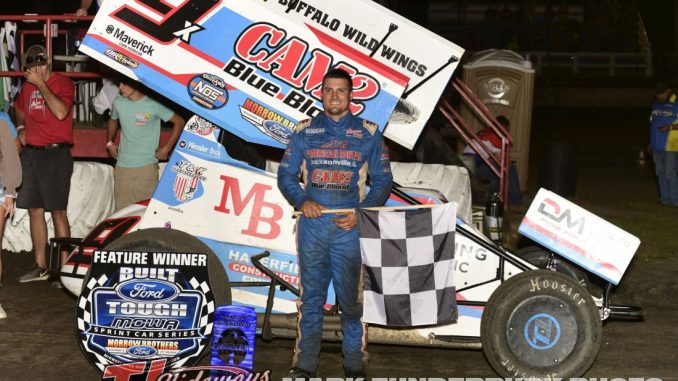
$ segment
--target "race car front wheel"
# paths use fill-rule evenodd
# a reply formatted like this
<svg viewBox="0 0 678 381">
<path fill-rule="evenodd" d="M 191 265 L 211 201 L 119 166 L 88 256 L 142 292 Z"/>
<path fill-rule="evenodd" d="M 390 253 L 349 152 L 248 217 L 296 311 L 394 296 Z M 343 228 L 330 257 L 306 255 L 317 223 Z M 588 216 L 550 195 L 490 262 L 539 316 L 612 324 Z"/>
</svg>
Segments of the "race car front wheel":
<svg viewBox="0 0 678 381">
<path fill-rule="evenodd" d="M 489 298 L 481 319 L 481 340 L 486 358 L 495 371 L 502 377 L 522 378 L 537 377 L 542 378 L 549 377 L 553 378 L 580 377 L 588 370 L 595 360 L 600 347 L 602 335 L 602 326 L 598 309 L 588 291 L 570 277 L 556 272 L 543 270 L 530 270 L 512 277 L 500 285 Z"/>
</svg>

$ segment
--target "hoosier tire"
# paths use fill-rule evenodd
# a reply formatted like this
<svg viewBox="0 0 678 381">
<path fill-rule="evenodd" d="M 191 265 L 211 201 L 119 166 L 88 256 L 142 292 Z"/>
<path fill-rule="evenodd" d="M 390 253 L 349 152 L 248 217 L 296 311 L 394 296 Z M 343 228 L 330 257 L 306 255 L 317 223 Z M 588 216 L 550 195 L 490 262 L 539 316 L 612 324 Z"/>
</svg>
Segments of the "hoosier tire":
<svg viewBox="0 0 678 381">
<path fill-rule="evenodd" d="M 544 270 L 530 270 L 512 277 L 500 285 L 489 298 L 481 319 L 481 340 L 485 356 L 492 367 L 502 377 L 522 378 L 539 377 L 564 378 L 582 376 L 592 365 L 599 351 L 602 335 L 602 325 L 597 307 L 588 291 L 570 277 L 556 272 Z"/>
<path fill-rule="evenodd" d="M 114 241 L 105 247 L 104 250 L 128 250 L 143 251 L 201 253 L 207 254 L 208 260 L 208 273 L 212 290 L 215 300 L 215 305 L 220 305 L 231 304 L 231 290 L 227 275 L 221 262 L 211 249 L 201 241 L 193 236 L 184 232 L 178 230 L 162 228 L 150 228 L 133 232 L 122 237 Z"/>
</svg>

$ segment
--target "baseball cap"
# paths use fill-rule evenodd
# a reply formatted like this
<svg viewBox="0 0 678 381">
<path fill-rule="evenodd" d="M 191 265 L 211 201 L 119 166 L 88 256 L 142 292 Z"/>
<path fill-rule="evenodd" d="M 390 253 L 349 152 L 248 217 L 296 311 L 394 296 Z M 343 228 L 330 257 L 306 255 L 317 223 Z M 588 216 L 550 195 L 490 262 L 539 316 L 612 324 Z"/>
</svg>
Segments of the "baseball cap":
<svg viewBox="0 0 678 381">
<path fill-rule="evenodd" d="M 40 45 L 33 45 L 27 49 L 23 57 L 23 64 L 26 69 L 47 64 L 47 56 L 46 51 L 44 47 Z"/>
</svg>

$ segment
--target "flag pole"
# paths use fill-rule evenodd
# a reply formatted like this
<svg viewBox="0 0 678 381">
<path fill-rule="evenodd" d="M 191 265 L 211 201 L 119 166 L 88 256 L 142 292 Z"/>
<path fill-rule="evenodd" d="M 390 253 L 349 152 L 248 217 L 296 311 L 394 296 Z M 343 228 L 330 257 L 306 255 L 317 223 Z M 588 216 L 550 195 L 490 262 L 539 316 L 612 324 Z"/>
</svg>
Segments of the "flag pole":
<svg viewBox="0 0 678 381">
<path fill-rule="evenodd" d="M 382 211 L 410 210 L 411 209 L 420 209 L 431 208 L 443 205 L 444 204 L 422 204 L 418 205 L 389 206 L 374 207 L 362 208 L 367 210 Z M 355 208 L 346 208 L 342 209 L 322 209 L 321 212 L 323 214 L 342 213 L 346 213 L 355 212 Z M 295 217 L 302 215 L 301 211 L 296 211 L 292 214 Z"/>
</svg>

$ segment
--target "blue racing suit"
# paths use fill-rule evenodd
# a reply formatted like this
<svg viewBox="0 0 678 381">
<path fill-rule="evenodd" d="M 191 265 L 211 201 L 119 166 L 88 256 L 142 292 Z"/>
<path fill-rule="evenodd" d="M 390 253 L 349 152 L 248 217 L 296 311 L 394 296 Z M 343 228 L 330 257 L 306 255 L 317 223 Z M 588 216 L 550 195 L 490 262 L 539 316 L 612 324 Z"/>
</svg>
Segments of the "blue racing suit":
<svg viewBox="0 0 678 381">
<path fill-rule="evenodd" d="M 392 180 L 388 153 L 377 125 L 349 113 L 337 122 L 322 114 L 313 119 L 300 122 L 291 138 L 278 171 L 278 186 L 285 196 L 298 210 L 307 200 L 312 200 L 327 208 L 347 208 L 381 206 L 390 195 Z M 362 304 L 359 295 L 361 264 L 358 227 L 345 232 L 331 220 L 338 215 L 324 214 L 318 218 L 301 217 L 298 223 L 297 245 L 300 265 L 301 299 L 299 304 L 298 329 L 293 362 L 293 366 L 312 373 L 317 369 L 322 336 L 323 308 L 327 298 L 327 289 L 332 279 L 341 314 L 341 326 L 344 337 L 342 348 L 344 359 L 344 368 L 347 372 L 359 372 L 365 369 L 367 360 L 365 328 L 361 322 Z M 366 193 L 365 183 L 368 173 L 371 184 L 370 191 Z M 301 174 L 305 189 L 298 183 Z"/>
</svg>

